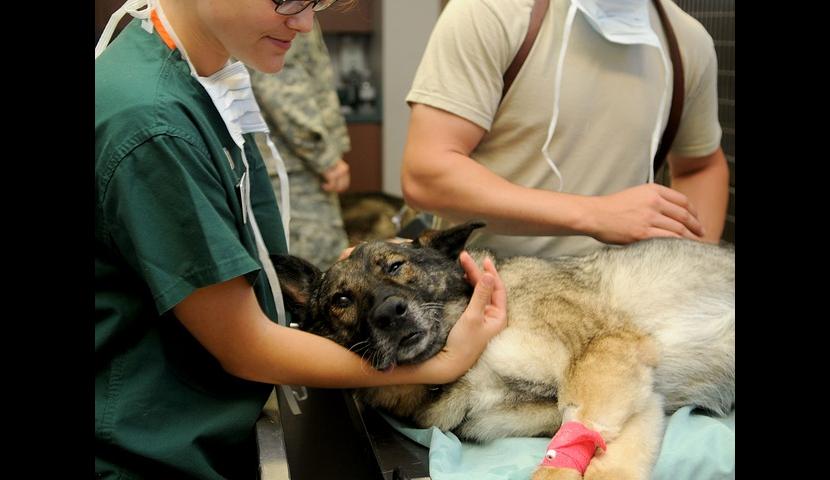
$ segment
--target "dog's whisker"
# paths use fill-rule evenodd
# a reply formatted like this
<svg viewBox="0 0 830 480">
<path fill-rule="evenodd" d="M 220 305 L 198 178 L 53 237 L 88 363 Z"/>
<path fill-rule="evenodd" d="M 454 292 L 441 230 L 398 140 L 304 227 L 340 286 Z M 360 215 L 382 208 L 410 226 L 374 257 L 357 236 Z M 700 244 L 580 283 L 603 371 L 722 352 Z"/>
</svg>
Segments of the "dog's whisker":
<svg viewBox="0 0 830 480">
<path fill-rule="evenodd" d="M 370 365 L 374 368 L 376 369 L 377 360 L 379 359 L 380 353 L 378 350 L 374 350 L 371 357 Z"/>
<path fill-rule="evenodd" d="M 365 348 L 369 346 L 369 341 L 368 339 L 363 341 L 356 343 L 349 348 L 349 351 L 354 351 L 356 354 L 361 348 Z"/>
<path fill-rule="evenodd" d="M 425 308 L 430 307 L 443 307 L 443 305 L 442 303 L 432 302 L 421 303 L 421 307 Z"/>
<path fill-rule="evenodd" d="M 361 371 L 366 374 L 366 365 L 369 365 L 371 369 L 373 365 L 373 357 L 375 353 L 371 348 L 367 346 L 367 348 L 362 352 L 361 356 L 361 360 L 364 360 L 365 364 L 361 365 Z M 368 358 L 367 356 L 368 353 Z"/>
</svg>

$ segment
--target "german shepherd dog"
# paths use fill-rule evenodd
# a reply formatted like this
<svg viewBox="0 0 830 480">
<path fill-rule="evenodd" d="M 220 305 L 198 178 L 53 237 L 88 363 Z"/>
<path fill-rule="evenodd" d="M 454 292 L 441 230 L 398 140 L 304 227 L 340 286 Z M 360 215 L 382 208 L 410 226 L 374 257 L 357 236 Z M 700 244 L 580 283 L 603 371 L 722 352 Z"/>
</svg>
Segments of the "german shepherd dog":
<svg viewBox="0 0 830 480">
<path fill-rule="evenodd" d="M 491 340 L 478 362 L 460 379 L 448 385 L 415 385 L 361 389 L 358 394 L 365 403 L 413 420 L 421 427 L 435 426 L 476 442 L 509 436 L 552 436 L 563 422 L 576 421 L 600 434 L 608 447 L 590 461 L 584 478 L 621 480 L 649 478 L 662 439 L 664 416 L 685 405 L 694 405 L 720 415 L 728 413 L 735 403 L 734 249 L 687 240 L 659 238 L 620 247 L 610 247 L 587 255 L 551 259 L 515 257 L 497 264 L 508 294 L 508 326 Z M 324 273 L 299 258 L 287 256 L 273 258 L 289 310 L 307 331 L 322 335 L 366 357 L 377 370 L 424 361 L 442 350 L 450 330 L 468 303 L 472 290 L 457 259 L 471 232 L 485 224 L 476 221 L 441 231 L 428 231 L 408 245 L 380 241 L 362 244 Z M 533 478 L 583 478 L 576 469 L 538 468 Z M 479 264 L 486 252 L 470 252 Z"/>
</svg>

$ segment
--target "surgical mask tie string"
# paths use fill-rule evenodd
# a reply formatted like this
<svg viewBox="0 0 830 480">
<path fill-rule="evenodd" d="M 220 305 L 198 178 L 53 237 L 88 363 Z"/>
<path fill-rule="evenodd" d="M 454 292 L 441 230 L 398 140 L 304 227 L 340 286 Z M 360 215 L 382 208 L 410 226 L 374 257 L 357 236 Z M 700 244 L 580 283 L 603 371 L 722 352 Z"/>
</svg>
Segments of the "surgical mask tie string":
<svg viewBox="0 0 830 480">
<path fill-rule="evenodd" d="M 660 53 L 664 75 L 664 87 L 657 112 L 655 126 L 649 140 L 648 183 L 654 183 L 653 162 L 658 148 L 662 130 L 665 128 L 664 115 L 670 83 L 671 67 L 667 54 L 650 24 L 647 1 L 643 0 L 608 1 L 600 0 L 571 0 L 565 23 L 562 44 L 557 61 L 555 77 L 552 116 L 547 136 L 541 151 L 545 159 L 559 180 L 558 190 L 562 191 L 564 184 L 563 176 L 548 152 L 549 147 L 558 121 L 564 61 L 575 17 L 576 9 L 580 11 L 591 26 L 607 40 L 611 42 L 630 45 L 641 44 L 656 47 Z"/>
<path fill-rule="evenodd" d="M 129 14 L 131 16 L 142 20 L 141 26 L 149 33 L 153 33 L 153 25 L 150 19 L 150 13 L 154 7 L 154 0 L 127 0 L 122 6 L 112 14 L 103 31 L 95 48 L 95 58 L 99 57 L 109 44 L 116 27 L 125 14 Z M 141 7 L 145 7 L 142 11 Z"/>
<path fill-rule="evenodd" d="M 559 54 L 556 70 L 554 89 L 553 112 L 546 139 L 541 151 L 545 159 L 559 179 L 559 185 L 558 190 L 561 192 L 564 186 L 564 181 L 562 176 L 556 165 L 550 156 L 548 149 L 554 133 L 559 113 L 559 103 L 564 60 L 576 12 L 576 6 L 572 3 L 567 14 L 563 36 L 563 42 Z"/>
</svg>

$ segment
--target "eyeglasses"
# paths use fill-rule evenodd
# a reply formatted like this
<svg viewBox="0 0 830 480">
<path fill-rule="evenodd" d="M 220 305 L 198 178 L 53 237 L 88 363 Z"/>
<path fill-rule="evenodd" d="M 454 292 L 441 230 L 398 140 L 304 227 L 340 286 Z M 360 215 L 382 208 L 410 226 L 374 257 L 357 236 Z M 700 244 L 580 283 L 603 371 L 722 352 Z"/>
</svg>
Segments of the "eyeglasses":
<svg viewBox="0 0 830 480">
<path fill-rule="evenodd" d="M 276 5 L 275 12 L 281 15 L 294 15 L 299 13 L 306 9 L 309 5 L 313 5 L 312 9 L 316 12 L 322 11 L 334 4 L 338 0 L 272 0 Z"/>
</svg>

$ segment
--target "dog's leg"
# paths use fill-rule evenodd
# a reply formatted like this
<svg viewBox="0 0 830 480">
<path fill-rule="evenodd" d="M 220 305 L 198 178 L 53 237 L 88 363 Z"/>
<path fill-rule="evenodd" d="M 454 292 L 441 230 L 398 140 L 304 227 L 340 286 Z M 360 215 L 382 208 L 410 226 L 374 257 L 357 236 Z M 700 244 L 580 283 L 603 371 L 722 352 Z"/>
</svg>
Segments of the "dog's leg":
<svg viewBox="0 0 830 480">
<path fill-rule="evenodd" d="M 595 456 L 589 464 L 584 476 L 585 480 L 598 480 L 649 479 L 658 454 L 664 431 L 664 415 L 660 395 L 653 394 L 645 408 L 628 419 L 625 423 L 618 437 L 612 442 L 608 442 L 608 450 L 602 454 Z"/>
<path fill-rule="evenodd" d="M 532 476 L 532 480 L 582 480 L 583 476 L 576 470 L 559 468 L 543 468 L 541 467 L 536 469 Z"/>
<path fill-rule="evenodd" d="M 471 412 L 457 429 L 457 433 L 466 438 L 470 438 L 482 442 L 491 441 L 504 436 L 517 437 L 552 436 L 561 424 L 561 414 L 555 401 L 538 401 L 534 402 L 507 402 L 479 411 Z"/>
<path fill-rule="evenodd" d="M 653 391 L 653 370 L 660 355 L 649 338 L 630 332 L 622 331 L 592 340 L 572 365 L 560 389 L 560 405 L 563 422 L 575 422 L 600 434 L 607 445 L 607 452 L 598 451 L 595 457 L 589 461 L 585 475 L 586 480 L 647 480 L 657 453 L 662 434 L 662 398 Z M 533 479 L 562 479 L 581 478 L 577 469 L 540 467 Z"/>
</svg>

